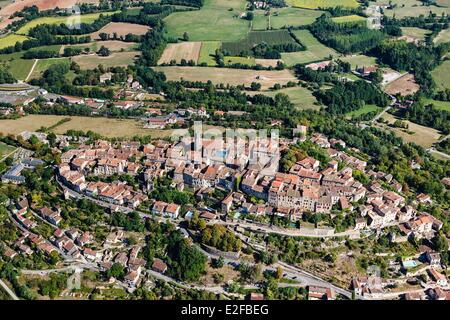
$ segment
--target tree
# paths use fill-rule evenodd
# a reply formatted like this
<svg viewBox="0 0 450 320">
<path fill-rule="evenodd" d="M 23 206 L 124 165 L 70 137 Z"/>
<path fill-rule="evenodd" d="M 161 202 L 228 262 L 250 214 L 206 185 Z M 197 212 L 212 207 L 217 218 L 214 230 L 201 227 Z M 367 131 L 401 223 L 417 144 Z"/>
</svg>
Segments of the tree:
<svg viewBox="0 0 450 320">
<path fill-rule="evenodd" d="M 221 255 L 218 259 L 214 259 L 213 262 L 212 266 L 215 268 L 222 268 L 224 265 L 224 259 Z"/>
<path fill-rule="evenodd" d="M 110 269 L 108 270 L 107 270 L 106 274 L 108 278 L 113 277 L 117 279 L 123 279 L 123 278 L 125 274 L 125 269 L 122 265 L 118 263 L 114 263 Z"/>
<path fill-rule="evenodd" d="M 276 272 L 276 278 L 279 279 L 277 280 L 282 279 L 283 275 L 283 269 L 281 267 L 277 267 Z"/>
<path fill-rule="evenodd" d="M 256 82 L 252 82 L 250 87 L 252 91 L 259 91 L 261 88 L 261 84 Z"/>
<path fill-rule="evenodd" d="M 98 53 L 98 55 L 105 57 L 110 55 L 110 50 L 104 46 L 101 46 L 101 47 L 97 53 Z"/>
<path fill-rule="evenodd" d="M 183 35 L 183 40 L 185 41 L 189 41 L 189 36 L 187 32 L 184 32 Z"/>
</svg>

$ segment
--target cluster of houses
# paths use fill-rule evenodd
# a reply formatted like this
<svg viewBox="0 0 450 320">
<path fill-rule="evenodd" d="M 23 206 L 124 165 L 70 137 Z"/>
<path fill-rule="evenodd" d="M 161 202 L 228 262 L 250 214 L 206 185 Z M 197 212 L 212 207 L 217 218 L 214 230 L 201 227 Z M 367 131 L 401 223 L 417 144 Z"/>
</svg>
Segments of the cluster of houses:
<svg viewBox="0 0 450 320">
<path fill-rule="evenodd" d="M 42 160 L 31 158 L 26 158 L 15 164 L 4 174 L 2 175 L 1 179 L 3 183 L 6 183 L 21 184 L 25 182 L 25 177 L 21 174 L 24 169 L 34 170 L 37 166 L 41 165 L 44 163 Z"/>
</svg>

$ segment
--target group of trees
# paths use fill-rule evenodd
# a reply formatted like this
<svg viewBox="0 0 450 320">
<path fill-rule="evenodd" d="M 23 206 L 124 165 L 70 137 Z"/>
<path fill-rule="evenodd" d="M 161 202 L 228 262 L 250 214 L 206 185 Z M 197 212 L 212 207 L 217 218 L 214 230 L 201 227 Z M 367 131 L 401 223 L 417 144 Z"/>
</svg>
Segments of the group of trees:
<svg viewBox="0 0 450 320">
<path fill-rule="evenodd" d="M 360 22 L 336 23 L 332 21 L 328 14 L 324 14 L 316 20 L 309 28 L 312 33 L 323 43 L 343 53 L 348 53 L 364 51 L 368 50 L 376 46 L 381 40 L 385 38 L 385 34 L 377 30 L 368 29 L 365 21 Z"/>
<path fill-rule="evenodd" d="M 417 102 L 410 107 L 406 109 L 402 109 L 398 112 L 401 117 L 411 121 L 425 126 L 434 128 L 441 131 L 446 134 L 450 133 L 450 112 L 443 110 L 438 109 L 433 107 L 433 105 L 426 105 L 420 102 Z"/>
<path fill-rule="evenodd" d="M 214 226 L 206 226 L 201 232 L 201 241 L 205 244 L 216 248 L 222 251 L 230 251 L 237 252 L 241 250 L 242 244 L 241 240 L 235 236 L 235 234 L 229 231 L 225 226 L 217 224 L 212 225 Z"/>
<path fill-rule="evenodd" d="M 328 106 L 326 111 L 332 114 L 342 114 L 362 108 L 366 104 L 374 104 L 380 107 L 384 107 L 388 105 L 389 100 L 387 95 L 383 93 L 380 89 L 372 84 L 362 80 L 343 83 L 340 82 L 330 89 L 326 90 L 320 90 L 314 93 L 320 102 Z"/>
<path fill-rule="evenodd" d="M 163 5 L 169 4 L 172 5 L 178 5 L 191 6 L 195 7 L 200 8 L 204 5 L 204 0 L 162 0 L 161 3 Z"/>
<path fill-rule="evenodd" d="M 0 84 L 10 83 L 14 83 L 17 81 L 13 75 L 5 68 L 1 66 L 0 67 Z"/>
<path fill-rule="evenodd" d="M 45 71 L 40 79 L 33 79 L 30 83 L 44 88 L 54 93 L 95 98 L 104 99 L 112 99 L 114 95 L 114 91 L 111 89 L 103 89 L 96 87 L 90 87 L 84 86 L 82 87 L 74 85 L 67 80 L 66 75 L 70 70 L 70 68 L 75 66 L 69 66 L 66 64 L 62 63 L 52 65 Z"/>
<path fill-rule="evenodd" d="M 412 43 L 407 43 L 403 41 L 383 41 L 376 46 L 371 52 L 371 53 L 379 58 L 380 62 L 388 65 L 397 70 L 403 71 L 406 70 L 411 70 L 415 76 L 416 81 L 419 83 L 423 92 L 429 94 L 433 91 L 435 85 L 430 73 L 430 71 L 434 68 L 441 62 L 441 58 L 450 50 L 450 43 L 446 43 L 435 46 L 417 46 Z"/>
</svg>

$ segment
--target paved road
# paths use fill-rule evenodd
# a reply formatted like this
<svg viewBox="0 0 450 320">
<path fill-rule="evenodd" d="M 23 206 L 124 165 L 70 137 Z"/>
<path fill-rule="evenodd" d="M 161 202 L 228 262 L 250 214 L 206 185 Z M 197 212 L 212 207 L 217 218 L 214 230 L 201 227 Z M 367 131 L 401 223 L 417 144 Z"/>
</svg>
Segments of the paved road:
<svg viewBox="0 0 450 320">
<path fill-rule="evenodd" d="M 433 147 L 430 148 L 426 150 L 428 151 L 428 152 L 437 154 L 445 158 L 450 159 L 450 155 L 447 154 L 443 152 L 437 150 Z"/>
<path fill-rule="evenodd" d="M 390 104 L 381 112 L 377 115 L 371 120 L 371 123 L 375 123 L 377 120 L 381 118 L 383 114 L 387 112 L 387 111 L 393 107 L 393 106 L 397 101 L 397 100 L 394 96 L 390 95 L 389 95 L 392 100 Z"/>
<path fill-rule="evenodd" d="M 0 285 L 9 295 L 13 300 L 19 300 L 19 299 L 13 291 L 0 279 Z"/>
</svg>

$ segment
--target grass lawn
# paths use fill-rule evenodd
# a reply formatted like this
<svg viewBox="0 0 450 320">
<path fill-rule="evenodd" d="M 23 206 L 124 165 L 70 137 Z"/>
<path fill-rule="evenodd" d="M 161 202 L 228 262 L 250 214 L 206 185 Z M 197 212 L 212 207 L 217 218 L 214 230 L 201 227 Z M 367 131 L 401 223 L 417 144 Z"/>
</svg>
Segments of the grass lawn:
<svg viewBox="0 0 450 320">
<path fill-rule="evenodd" d="M 428 104 L 432 104 L 435 109 L 444 110 L 450 112 L 450 102 L 448 101 L 441 101 L 429 99 L 423 99 L 424 103 Z"/>
<path fill-rule="evenodd" d="M 319 110 L 320 106 L 313 104 L 317 102 L 316 98 L 312 95 L 311 91 L 305 88 L 301 87 L 294 87 L 290 88 L 287 88 L 275 91 L 265 92 L 262 94 L 274 97 L 277 93 L 282 93 L 288 95 L 291 101 L 297 108 L 302 109 L 310 109 Z"/>
<path fill-rule="evenodd" d="M 278 29 L 282 28 L 286 26 L 299 26 L 308 25 L 314 22 L 324 12 L 317 10 L 311 10 L 289 7 L 283 8 L 275 8 L 271 9 L 270 22 L 270 29 Z M 255 11 L 255 16 L 253 22 L 252 30 L 266 30 L 269 26 L 269 16 L 266 16 L 262 10 Z"/>
<path fill-rule="evenodd" d="M 332 21 L 336 23 L 343 23 L 356 22 L 365 21 L 366 19 L 367 18 L 356 15 L 348 15 L 350 16 L 346 16 L 336 17 L 332 18 Z"/>
<path fill-rule="evenodd" d="M 382 110 L 383 109 L 375 105 L 369 104 L 367 105 L 366 105 L 362 108 L 349 112 L 346 114 L 349 118 L 354 117 L 358 117 L 358 116 L 372 112 L 378 112 Z"/>
<path fill-rule="evenodd" d="M 445 29 L 447 30 L 442 30 L 434 39 L 434 43 L 439 44 L 447 42 L 450 42 L 450 29 Z"/>
<path fill-rule="evenodd" d="M 44 71 L 46 71 L 51 65 L 55 64 L 59 64 L 61 63 L 69 65 L 70 63 L 70 59 L 68 58 L 52 58 L 48 59 L 42 59 L 38 61 L 29 79 L 35 79 L 40 77 Z"/>
<path fill-rule="evenodd" d="M 364 55 L 360 54 L 362 55 L 355 55 L 343 57 L 340 57 L 339 59 L 346 62 L 350 62 L 352 70 L 354 70 L 358 67 L 371 66 L 376 65 L 376 59 L 375 57 L 371 57 Z"/>
<path fill-rule="evenodd" d="M 431 33 L 431 31 L 424 29 L 413 27 L 403 27 L 401 28 L 403 35 L 404 35 L 412 37 L 416 39 L 423 40 L 424 40 L 426 35 Z"/>
<path fill-rule="evenodd" d="M 433 78 L 436 83 L 437 87 L 441 90 L 450 89 L 450 60 L 446 60 L 448 61 L 445 61 L 431 72 Z"/>
<path fill-rule="evenodd" d="M 246 34 L 250 31 L 250 22 L 238 16 L 245 11 L 246 0 L 230 0 L 226 1 L 220 0 L 205 0 L 204 6 L 200 10 L 196 10 L 188 12 L 179 12 L 173 13 L 164 19 L 166 23 L 168 31 L 168 36 L 178 38 L 182 36 L 184 32 L 188 32 L 190 41 L 236 41 L 245 38 Z"/>
<path fill-rule="evenodd" d="M 336 51 L 322 44 L 307 30 L 295 30 L 293 33 L 300 41 L 303 44 L 307 47 L 306 51 L 295 52 L 289 53 L 282 53 L 282 59 L 285 64 L 289 66 L 292 66 L 299 63 L 301 64 L 308 63 L 325 59 L 332 55 L 336 57 L 338 54 Z"/>
<path fill-rule="evenodd" d="M 237 64 L 237 63 L 254 66 L 255 64 L 256 66 L 255 58 L 252 57 L 226 56 L 225 55 L 224 60 L 225 64 L 228 65 Z"/>
<path fill-rule="evenodd" d="M 198 62 L 199 64 L 204 63 L 205 63 L 209 66 L 215 66 L 216 64 L 215 57 L 214 57 L 216 50 L 220 48 L 221 46 L 221 42 L 217 41 L 205 41 L 207 42 L 202 42 L 199 59 Z"/>
<path fill-rule="evenodd" d="M 16 33 L 18 34 L 27 35 L 29 30 L 41 24 L 64 24 L 71 25 L 78 22 L 73 16 L 66 17 L 60 16 L 62 17 L 44 17 L 33 20 L 29 22 L 20 28 Z M 101 14 L 106 16 L 114 14 L 116 12 L 104 12 L 100 13 L 95 13 L 80 15 L 80 23 L 91 23 L 98 19 Z"/>
<path fill-rule="evenodd" d="M 294 7 L 304 8 L 311 9 L 325 8 L 336 7 L 340 6 L 350 8 L 355 8 L 359 7 L 360 4 L 355 0 L 286 0 L 286 3 Z"/>
<path fill-rule="evenodd" d="M 0 39 L 0 49 L 3 49 L 8 47 L 13 46 L 18 42 L 22 42 L 29 39 L 29 37 L 24 36 L 20 35 L 12 34 L 5 37 L 1 38 Z"/>
<path fill-rule="evenodd" d="M 16 148 L 12 146 L 6 144 L 2 142 L 0 142 L 0 162 L 5 157 L 15 150 Z"/>
</svg>

